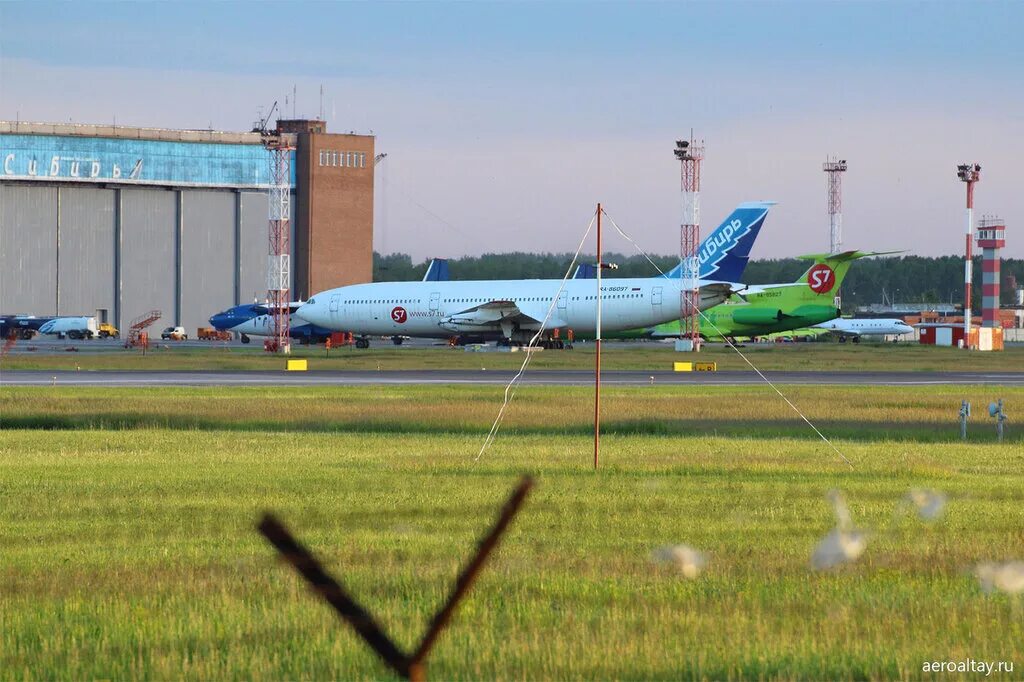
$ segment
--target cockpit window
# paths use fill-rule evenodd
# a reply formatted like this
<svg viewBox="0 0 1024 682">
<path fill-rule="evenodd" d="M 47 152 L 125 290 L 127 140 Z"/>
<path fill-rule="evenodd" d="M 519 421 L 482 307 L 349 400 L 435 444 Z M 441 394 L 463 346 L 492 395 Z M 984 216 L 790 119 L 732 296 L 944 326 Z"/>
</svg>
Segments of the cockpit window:
<svg viewBox="0 0 1024 682">
<path fill-rule="evenodd" d="M 312 298 L 307 302 L 310 306 L 311 305 L 315 304 L 315 298 Z"/>
</svg>

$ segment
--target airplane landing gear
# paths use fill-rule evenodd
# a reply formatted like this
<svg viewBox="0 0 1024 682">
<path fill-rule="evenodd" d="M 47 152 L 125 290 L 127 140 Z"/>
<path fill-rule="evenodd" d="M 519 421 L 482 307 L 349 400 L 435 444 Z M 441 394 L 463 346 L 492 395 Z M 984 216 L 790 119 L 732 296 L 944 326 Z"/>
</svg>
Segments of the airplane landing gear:
<svg viewBox="0 0 1024 682">
<path fill-rule="evenodd" d="M 370 345 L 369 339 L 364 337 L 356 338 L 355 345 L 357 349 L 368 349 Z"/>
<path fill-rule="evenodd" d="M 246 344 L 250 343 L 251 339 L 247 335 L 243 334 L 240 337 L 240 339 L 241 343 Z"/>
<path fill-rule="evenodd" d="M 392 337 L 392 342 L 395 346 L 399 346 L 403 344 L 404 339 L 400 336 L 397 336 L 397 335 Z"/>
</svg>

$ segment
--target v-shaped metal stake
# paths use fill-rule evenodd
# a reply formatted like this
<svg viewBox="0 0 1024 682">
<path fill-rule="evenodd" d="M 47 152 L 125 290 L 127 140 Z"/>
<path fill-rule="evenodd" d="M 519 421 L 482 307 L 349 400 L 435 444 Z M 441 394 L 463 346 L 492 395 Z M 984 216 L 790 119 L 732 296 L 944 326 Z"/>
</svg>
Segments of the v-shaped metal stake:
<svg viewBox="0 0 1024 682">
<path fill-rule="evenodd" d="M 266 514 L 257 528 L 293 567 L 309 582 L 314 589 L 399 676 L 415 681 L 425 680 L 425 661 L 442 630 L 448 625 L 456 607 L 469 589 L 511 521 L 518 512 L 533 484 L 532 478 L 525 476 L 505 504 L 494 526 L 481 540 L 476 553 L 457 576 L 452 592 L 445 603 L 435 615 L 415 652 L 407 655 L 387 636 L 371 614 L 356 602 L 332 576 L 328 574 L 308 549 L 301 545 L 274 516 Z"/>
</svg>

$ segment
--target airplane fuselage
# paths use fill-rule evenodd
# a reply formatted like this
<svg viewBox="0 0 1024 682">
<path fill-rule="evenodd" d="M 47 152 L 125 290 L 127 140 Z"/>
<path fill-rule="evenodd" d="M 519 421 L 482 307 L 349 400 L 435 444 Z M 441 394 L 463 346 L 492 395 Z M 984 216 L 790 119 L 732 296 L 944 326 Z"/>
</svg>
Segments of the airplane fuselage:
<svg viewBox="0 0 1024 682">
<path fill-rule="evenodd" d="M 893 335 L 897 336 L 914 332 L 914 328 L 898 318 L 867 318 L 863 319 L 849 318 L 839 318 L 831 321 L 815 325 L 815 328 L 827 330 L 835 334 L 853 336 L 884 336 Z"/>
<path fill-rule="evenodd" d="M 209 321 L 212 326 L 219 331 L 226 331 L 240 334 L 244 337 L 253 336 L 271 336 L 275 333 L 272 317 L 268 314 L 260 314 L 254 309 L 264 307 L 254 304 L 237 306 L 211 316 Z M 315 339 L 329 335 L 330 331 L 318 328 L 293 313 L 289 317 L 290 334 L 291 338 L 308 339 Z"/>
<path fill-rule="evenodd" d="M 597 280 L 567 280 L 560 295 L 561 280 L 544 280 L 516 280 L 376 283 L 347 286 L 318 293 L 299 309 L 299 315 L 313 324 L 330 329 L 366 335 L 396 335 L 430 338 L 443 338 L 464 334 L 471 334 L 489 338 L 510 338 L 537 330 L 550 311 L 546 329 L 567 328 L 583 334 L 594 334 L 597 324 Z M 676 318 L 680 315 L 680 278 L 659 278 L 602 279 L 602 329 L 612 331 L 653 325 Z M 725 300 L 729 294 L 729 284 L 702 282 L 700 307 L 704 309 Z"/>
</svg>

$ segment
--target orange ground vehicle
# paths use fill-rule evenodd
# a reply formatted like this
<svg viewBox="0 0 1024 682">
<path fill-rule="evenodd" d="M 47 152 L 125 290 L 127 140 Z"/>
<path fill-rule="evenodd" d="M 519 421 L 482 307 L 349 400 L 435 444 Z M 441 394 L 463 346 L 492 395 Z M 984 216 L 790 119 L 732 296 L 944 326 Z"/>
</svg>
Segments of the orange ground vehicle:
<svg viewBox="0 0 1024 682">
<path fill-rule="evenodd" d="M 201 340 L 226 341 L 231 341 L 232 336 L 231 332 L 225 331 L 220 331 L 211 327 L 201 327 L 197 329 L 197 338 Z"/>
</svg>

